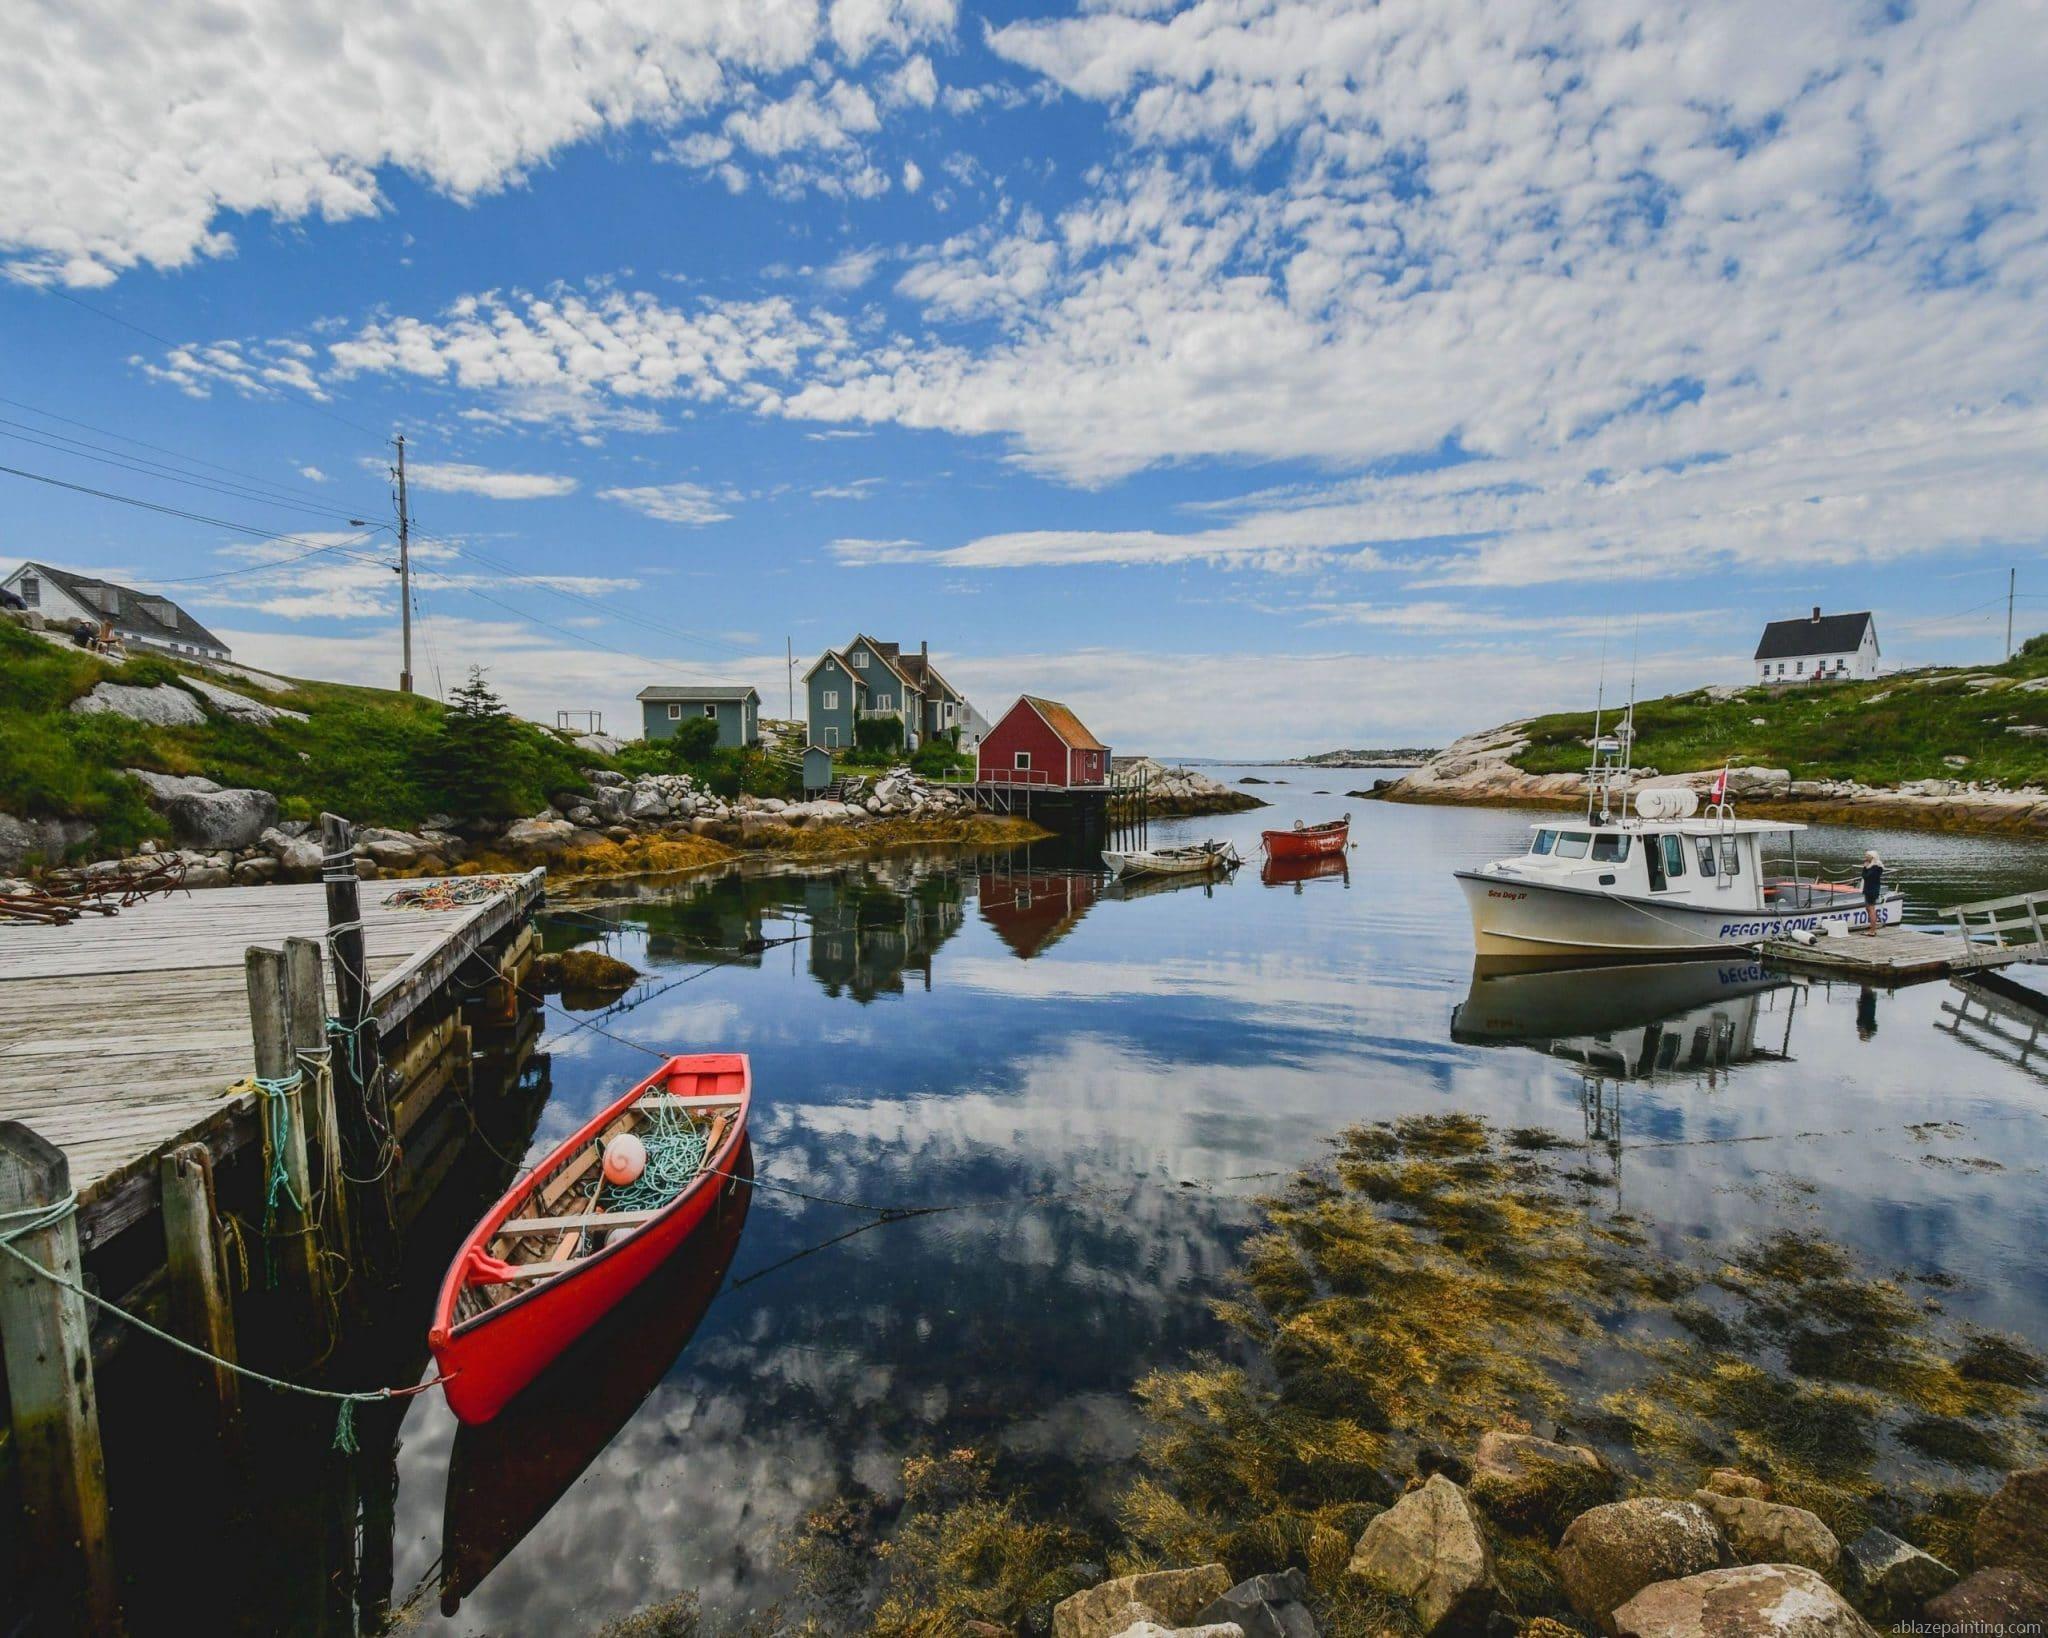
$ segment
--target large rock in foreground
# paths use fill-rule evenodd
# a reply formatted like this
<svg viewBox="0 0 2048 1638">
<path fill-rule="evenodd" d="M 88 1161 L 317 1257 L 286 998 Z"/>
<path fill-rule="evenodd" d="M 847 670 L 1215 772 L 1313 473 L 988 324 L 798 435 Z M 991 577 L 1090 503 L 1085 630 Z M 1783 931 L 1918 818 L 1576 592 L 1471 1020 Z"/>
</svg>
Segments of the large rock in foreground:
<svg viewBox="0 0 2048 1638">
<path fill-rule="evenodd" d="M 1305 1574 L 1296 1567 L 1285 1571 L 1259 1575 L 1240 1583 L 1199 1611 L 1194 1619 L 1197 1626 L 1229 1624 L 1246 1638 L 1317 1638 L 1317 1627 L 1307 1607 L 1309 1589 Z"/>
<path fill-rule="evenodd" d="M 1980 1512 L 1971 1536 L 1972 1557 L 1979 1566 L 2017 1569 L 2038 1584 L 2048 1585 L 2048 1466 L 2012 1472 Z"/>
<path fill-rule="evenodd" d="M 1558 1443 L 1528 1434 L 1494 1430 L 1483 1434 L 1471 1459 L 1471 1497 L 1502 1523 L 1518 1529 L 1541 1528 L 1553 1538 L 1576 1515 L 1613 1497 L 1616 1476 L 1599 1455 L 1588 1447 Z"/>
<path fill-rule="evenodd" d="M 1222 1564 L 1214 1563 L 1192 1568 L 1151 1572 L 1120 1577 L 1066 1598 L 1053 1611 L 1053 1638 L 1115 1638 L 1134 1624 L 1130 1606 L 1139 1606 L 1139 1619 L 1148 1616 L 1164 1625 L 1177 1626 L 1191 1622 L 1202 1608 L 1231 1589 L 1231 1576 Z"/>
<path fill-rule="evenodd" d="M 1872 1526 L 1845 1546 L 1843 1564 L 1845 1590 L 1863 1613 L 1874 1622 L 1888 1624 L 1905 1618 L 1956 1582 L 1958 1573 L 1944 1563 L 1885 1530 Z"/>
<path fill-rule="evenodd" d="M 1790 1565 L 1747 1565 L 1712 1570 L 1647 1586 L 1613 1612 L 1612 1627 L 1622 1638 L 1876 1638 L 1874 1630 L 1821 1577 L 1802 1567 Z"/>
<path fill-rule="evenodd" d="M 1483 1626 L 1497 1599 L 1493 1560 L 1475 1508 L 1457 1485 L 1439 1472 L 1368 1523 L 1348 1567 L 1350 1573 L 1377 1588 L 1409 1602 L 1424 1633 L 1471 1631 Z"/>
<path fill-rule="evenodd" d="M 1922 1620 L 1955 1631 L 2021 1633 L 2030 1625 L 2037 1632 L 2048 1628 L 2048 1589 L 2018 1570 L 1996 1567 L 1978 1571 L 1923 1606 Z"/>
<path fill-rule="evenodd" d="M 278 807 L 276 796 L 267 791 L 247 789 L 217 789 L 209 791 L 187 790 L 160 800 L 159 807 L 184 845 L 207 850 L 237 850 L 253 846 L 277 821 Z"/>
<path fill-rule="evenodd" d="M 193 695 L 169 683 L 148 688 L 102 681 L 85 695 L 71 701 L 68 710 L 79 715 L 117 714 L 151 726 L 167 727 L 202 726 L 206 720 L 205 712 Z"/>
<path fill-rule="evenodd" d="M 1833 1584 L 1841 1573 L 1841 1545 L 1820 1517 L 1806 1509 L 1747 1496 L 1732 1496 L 1701 1488 L 1692 1498 L 1719 1526 L 1736 1561 L 1747 1564 L 1794 1564 L 1810 1569 Z"/>
<path fill-rule="evenodd" d="M 1700 1575 L 1726 1563 L 1726 1542 L 1712 1518 L 1697 1503 L 1662 1498 L 1636 1498 L 1591 1509 L 1574 1521 L 1565 1532 L 1555 1555 L 1560 1582 L 1574 1611 L 1613 1633 L 1615 1610 L 1649 1585 Z"/>
</svg>

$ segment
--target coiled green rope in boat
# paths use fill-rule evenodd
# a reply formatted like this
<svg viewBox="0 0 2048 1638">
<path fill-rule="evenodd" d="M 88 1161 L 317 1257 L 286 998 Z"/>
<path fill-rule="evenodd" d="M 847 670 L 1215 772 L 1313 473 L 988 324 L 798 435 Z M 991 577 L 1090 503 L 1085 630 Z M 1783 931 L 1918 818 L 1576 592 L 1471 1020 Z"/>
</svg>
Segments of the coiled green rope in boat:
<svg viewBox="0 0 2048 1638">
<path fill-rule="evenodd" d="M 670 1203 L 702 1170 L 709 1150 L 704 1132 L 684 1113 L 657 1104 L 651 1120 L 637 1133 L 647 1152 L 647 1165 L 638 1179 L 624 1186 L 602 1185 L 601 1209 L 605 1212 L 657 1209 Z"/>
</svg>

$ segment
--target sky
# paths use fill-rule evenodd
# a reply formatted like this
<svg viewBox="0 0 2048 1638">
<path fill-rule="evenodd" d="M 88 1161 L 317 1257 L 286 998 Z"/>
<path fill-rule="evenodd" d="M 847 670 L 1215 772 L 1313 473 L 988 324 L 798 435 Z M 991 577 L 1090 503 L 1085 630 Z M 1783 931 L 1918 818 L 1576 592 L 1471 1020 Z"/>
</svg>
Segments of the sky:
<svg viewBox="0 0 2048 1638">
<path fill-rule="evenodd" d="M 299 0 L 1 0 L 0 129 L 0 565 L 29 556 L 167 590 L 253 663 L 305 676 L 391 684 L 399 668 L 389 438 L 407 437 L 421 687 L 445 693 L 474 665 L 525 715 L 592 709 L 632 732 L 649 683 L 752 683 L 780 715 L 794 670 L 858 632 L 918 644 L 992 717 L 1022 690 L 1066 699 L 1118 750 L 1242 757 L 1425 743 L 1608 692 L 1745 681 L 1761 622 L 1823 607 L 1875 610 L 1887 665 L 2001 658 L 2009 569 L 2018 568 L 2017 635 L 2048 623 L 2048 301 L 2048 56 L 2035 0 L 1625 6 L 1606 0 L 1083 0 L 587 0 Z"/>
</svg>

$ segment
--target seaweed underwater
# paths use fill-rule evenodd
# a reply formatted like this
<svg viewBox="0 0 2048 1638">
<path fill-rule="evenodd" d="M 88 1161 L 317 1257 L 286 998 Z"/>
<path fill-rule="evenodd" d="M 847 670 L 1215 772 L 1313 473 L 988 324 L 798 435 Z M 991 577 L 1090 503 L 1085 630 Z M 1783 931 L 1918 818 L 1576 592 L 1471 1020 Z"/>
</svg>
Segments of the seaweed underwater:
<svg viewBox="0 0 2048 1638">
<path fill-rule="evenodd" d="M 1770 1233 L 1717 1256 L 1662 1254 L 1638 1219 L 1614 1207 L 1597 1172 L 1561 1168 L 1552 1136 L 1444 1113 L 1354 1127 L 1261 1205 L 1263 1225 L 1244 1248 L 1237 1285 L 1213 1304 L 1241 1347 L 1147 1374 L 1134 1387 L 1148 1427 L 1135 1473 L 1103 1514 L 1038 1513 L 1028 1492 L 1004 1493 L 1001 1457 L 962 1450 L 910 1461 L 900 1504 L 834 1511 L 791 1544 L 798 1562 L 833 1569 L 810 1587 L 817 1610 L 854 1611 L 873 1634 L 934 1635 L 976 1620 L 1037 1631 L 1052 1601 L 1107 1575 L 1221 1560 L 1235 1577 L 1301 1565 L 1325 1634 L 1413 1631 L 1407 1611 L 1346 1573 L 1356 1541 L 1372 1517 L 1432 1470 L 1463 1477 L 1472 1446 L 1489 1430 L 1530 1431 L 1594 1448 L 1601 1472 L 1539 1470 L 1525 1488 L 1483 1474 L 1475 1484 L 1504 1587 L 1521 1621 L 1573 1620 L 1557 1588 L 1550 1547 L 1571 1516 L 1617 1494 L 1689 1494 L 1713 1467 L 1738 1466 L 1846 1538 L 1873 1522 L 1964 1568 L 1969 1518 L 2002 1469 L 2038 1459 L 2048 1440 L 2044 1361 L 2023 1340 L 1948 1325 L 1937 1296 L 1861 1272 L 1844 1249 L 1808 1234 Z"/>
</svg>

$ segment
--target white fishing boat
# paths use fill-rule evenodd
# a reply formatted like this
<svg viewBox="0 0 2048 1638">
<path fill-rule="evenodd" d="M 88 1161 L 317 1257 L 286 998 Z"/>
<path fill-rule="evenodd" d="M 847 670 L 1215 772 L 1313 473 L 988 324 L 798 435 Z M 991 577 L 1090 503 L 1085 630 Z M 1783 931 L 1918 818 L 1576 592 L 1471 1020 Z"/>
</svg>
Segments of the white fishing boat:
<svg viewBox="0 0 2048 1638">
<path fill-rule="evenodd" d="M 1563 957 L 1589 955 L 1678 956 L 1749 948 L 1771 938 L 1803 933 L 1830 936 L 1902 920 L 1903 898 L 1894 890 L 1866 909 L 1859 881 L 1832 881 L 1797 858 L 1797 835 L 1807 827 L 1792 822 L 1737 819 L 1725 798 L 1726 770 L 1702 812 L 1699 793 L 1684 787 L 1652 786 L 1635 791 L 1633 812 L 1610 812 L 1611 785 L 1627 771 L 1628 727 L 1613 739 L 1597 739 L 1585 820 L 1548 820 L 1534 825 L 1527 853 L 1455 873 L 1468 902 L 1479 956 Z M 1766 838 L 1776 841 L 1783 856 L 1767 853 Z"/>
<path fill-rule="evenodd" d="M 1111 877 L 1118 880 L 1143 876 L 1194 875 L 1234 869 L 1242 862 L 1231 843 L 1212 841 L 1167 848 L 1112 851 L 1106 849 L 1102 856 Z"/>
</svg>

